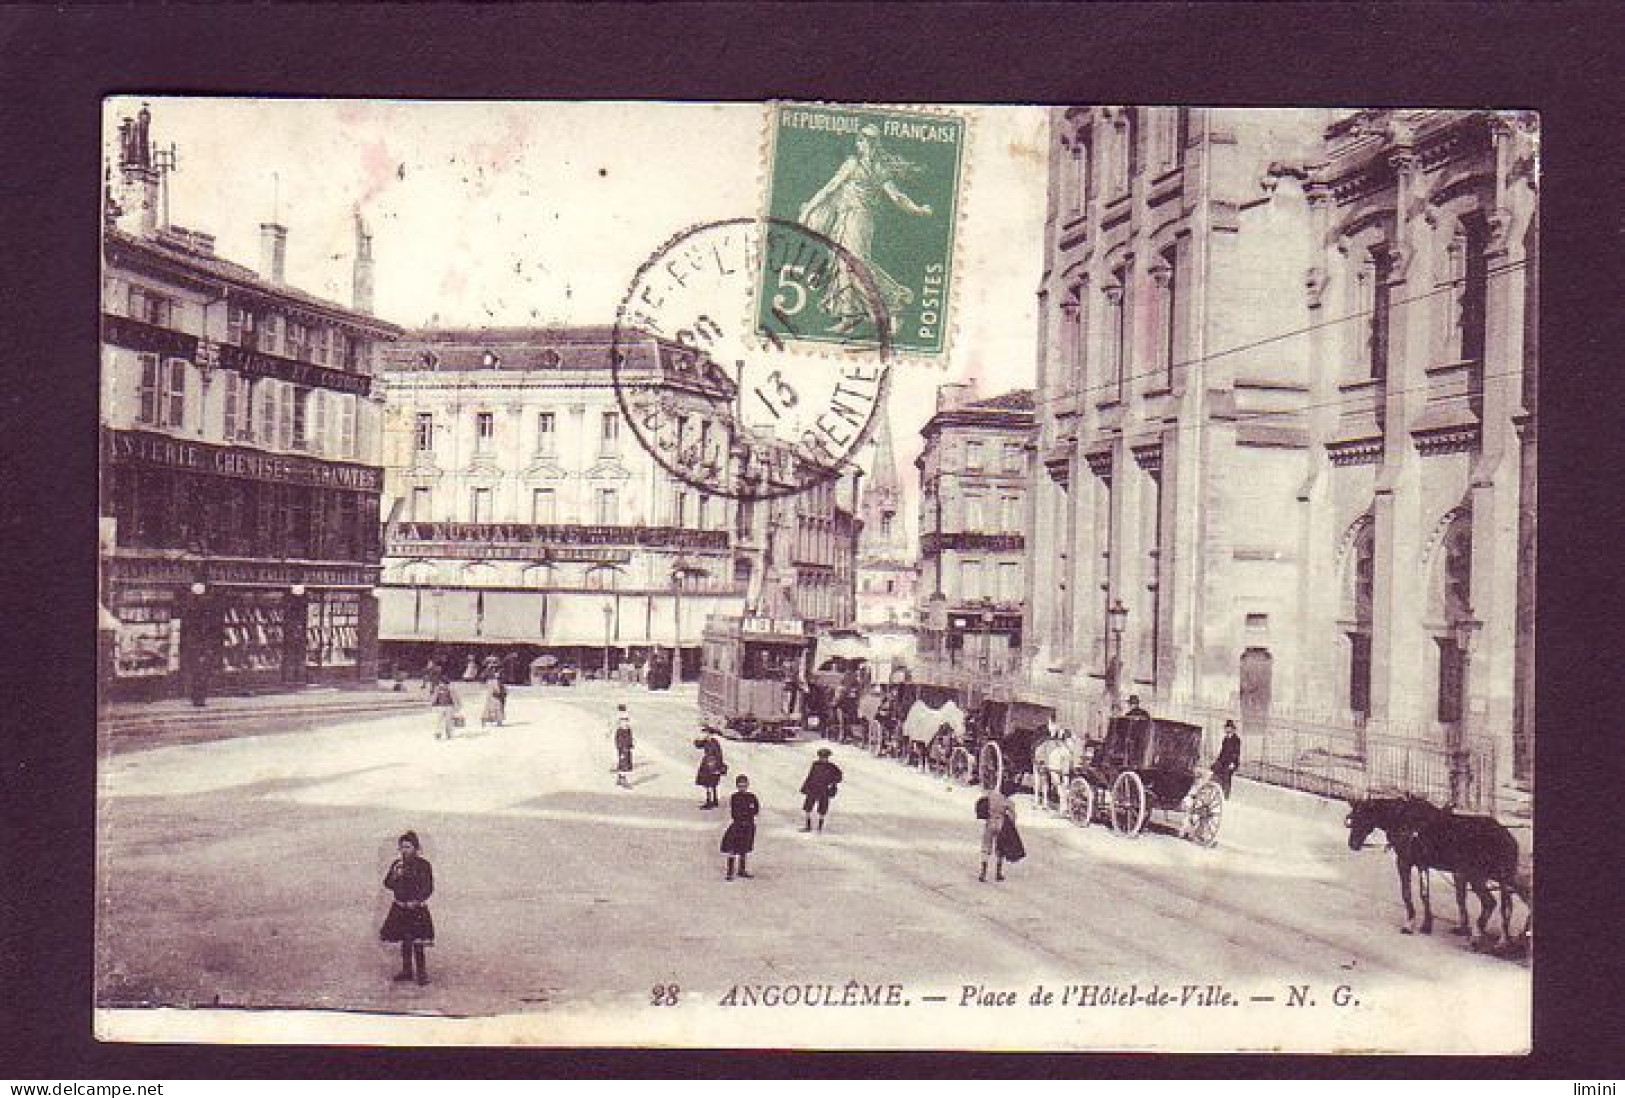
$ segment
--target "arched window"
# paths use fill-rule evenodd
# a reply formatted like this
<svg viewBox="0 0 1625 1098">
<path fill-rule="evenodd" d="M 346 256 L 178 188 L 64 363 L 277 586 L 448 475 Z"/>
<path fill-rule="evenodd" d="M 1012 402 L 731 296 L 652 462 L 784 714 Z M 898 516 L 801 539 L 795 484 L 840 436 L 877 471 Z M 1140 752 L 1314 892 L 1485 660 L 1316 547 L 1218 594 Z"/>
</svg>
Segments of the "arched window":
<svg viewBox="0 0 1625 1098">
<path fill-rule="evenodd" d="M 553 565 L 544 563 L 530 566 L 524 569 L 521 575 L 521 581 L 524 587 L 533 589 L 553 586 L 555 582 Z"/>
<path fill-rule="evenodd" d="M 435 584 L 438 578 L 438 572 L 434 565 L 424 561 L 415 561 L 407 564 L 400 569 L 400 578 L 402 583 L 414 586 L 427 586 Z"/>
<path fill-rule="evenodd" d="M 491 586 L 496 584 L 498 577 L 498 571 L 496 567 L 490 564 L 481 562 L 474 562 L 465 566 L 462 571 L 462 582 L 469 586 Z"/>
</svg>

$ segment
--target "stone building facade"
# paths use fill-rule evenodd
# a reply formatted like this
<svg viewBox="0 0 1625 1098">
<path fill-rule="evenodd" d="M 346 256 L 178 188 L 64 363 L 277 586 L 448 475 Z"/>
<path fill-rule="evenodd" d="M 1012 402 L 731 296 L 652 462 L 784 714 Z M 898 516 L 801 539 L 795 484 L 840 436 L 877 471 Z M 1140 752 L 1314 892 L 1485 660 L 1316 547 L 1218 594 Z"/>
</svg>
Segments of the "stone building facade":
<svg viewBox="0 0 1625 1098">
<path fill-rule="evenodd" d="M 1031 436 L 1034 418 L 1033 391 L 1021 389 L 980 400 L 964 386 L 943 386 L 939 391 L 937 411 L 921 430 L 925 445 L 916 461 L 922 483 L 919 518 L 921 572 L 919 594 L 923 654 L 951 666 L 1000 674 L 1020 666 L 1022 653 Z"/>
<path fill-rule="evenodd" d="M 452 329 L 413 331 L 392 348 L 386 363 L 385 492 L 389 510 L 380 632 L 390 655 L 421 663 L 431 650 L 561 655 L 589 671 L 646 660 L 655 649 L 680 649 L 691 666 L 707 616 L 739 612 L 759 561 L 734 552 L 738 516 L 731 499 L 703 492 L 658 463 L 624 421 L 610 364 L 614 334 L 610 329 Z M 688 438 L 705 450 L 721 444 L 725 427 L 709 410 L 731 399 L 731 382 L 682 347 L 647 335 L 621 342 L 623 382 L 659 387 Z"/>
<path fill-rule="evenodd" d="M 108 697 L 144 697 L 297 687 L 307 682 L 363 682 L 375 679 L 381 470 L 378 460 L 382 406 L 374 388 L 375 353 L 401 330 L 370 315 L 371 240 L 358 220 L 354 307 L 321 299 L 285 284 L 287 228 L 263 223 L 261 265 L 258 271 L 215 254 L 213 236 L 168 223 L 163 161 L 151 136 L 151 114 L 145 107 L 121 125 L 103 236 L 101 397 L 101 556 L 105 687 Z"/>
<path fill-rule="evenodd" d="M 1254 736 L 1291 714 L 1352 733 L 1358 751 L 1373 734 L 1453 747 L 1481 742 L 1479 786 L 1526 771 L 1532 614 L 1533 492 L 1535 135 L 1526 120 L 1483 112 L 1274 110 L 1084 107 L 1055 110 L 1043 285 L 1030 593 L 1027 632 L 1035 680 L 1107 701 L 1131 690 L 1167 710 L 1235 712 Z"/>
</svg>

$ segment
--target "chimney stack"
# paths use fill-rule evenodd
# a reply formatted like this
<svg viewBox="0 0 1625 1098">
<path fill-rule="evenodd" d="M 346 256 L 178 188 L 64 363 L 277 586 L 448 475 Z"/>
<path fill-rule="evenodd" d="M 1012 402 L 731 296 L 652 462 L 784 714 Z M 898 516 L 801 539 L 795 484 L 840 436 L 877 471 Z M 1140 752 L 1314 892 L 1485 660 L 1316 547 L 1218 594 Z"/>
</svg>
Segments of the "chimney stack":
<svg viewBox="0 0 1625 1098">
<path fill-rule="evenodd" d="M 122 119 L 119 129 L 121 196 L 119 205 L 125 212 L 134 211 L 137 215 L 137 229 L 142 234 L 152 234 L 158 227 L 160 199 L 160 172 L 154 163 L 150 133 L 151 111 L 144 103 L 135 120 Z"/>
<path fill-rule="evenodd" d="M 272 221 L 260 224 L 261 253 L 260 274 L 275 285 L 282 285 L 285 281 L 285 268 L 287 228 Z"/>
<path fill-rule="evenodd" d="M 372 238 L 357 208 L 354 215 L 355 241 L 355 253 L 353 271 L 352 304 L 356 310 L 371 315 L 374 309 Z"/>
</svg>

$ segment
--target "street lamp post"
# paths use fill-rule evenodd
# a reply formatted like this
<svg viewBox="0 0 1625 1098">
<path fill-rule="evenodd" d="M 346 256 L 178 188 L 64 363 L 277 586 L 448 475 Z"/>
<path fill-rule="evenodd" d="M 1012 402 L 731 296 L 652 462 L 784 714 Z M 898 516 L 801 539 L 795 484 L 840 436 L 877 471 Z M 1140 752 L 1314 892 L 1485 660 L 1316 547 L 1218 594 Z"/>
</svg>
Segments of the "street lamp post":
<svg viewBox="0 0 1625 1098">
<path fill-rule="evenodd" d="M 1468 742 L 1469 724 L 1472 709 L 1470 688 L 1471 657 L 1482 622 L 1469 616 L 1455 620 L 1453 626 L 1460 662 L 1460 711 L 1449 735 L 1450 804 L 1464 808 L 1472 779 Z"/>
<path fill-rule="evenodd" d="M 1116 713 L 1120 706 L 1122 636 L 1129 612 L 1120 599 L 1114 597 L 1107 611 L 1109 622 L 1109 646 L 1107 670 L 1107 689 L 1112 714 Z"/>
<path fill-rule="evenodd" d="M 191 705 L 201 708 L 206 705 L 208 693 L 208 639 L 205 635 L 206 608 L 203 600 L 207 592 L 207 585 L 200 580 L 192 583 L 189 590 L 192 597 L 191 615 L 189 624 L 194 632 L 190 647 L 191 659 L 189 689 Z"/>
<path fill-rule="evenodd" d="M 607 682 L 610 676 L 610 656 L 612 620 L 614 611 L 612 605 L 607 602 L 601 607 L 604 620 L 604 631 L 603 678 Z"/>
<path fill-rule="evenodd" d="M 981 662 L 983 671 L 992 672 L 992 645 L 994 614 L 991 609 L 984 609 L 981 614 L 982 632 L 981 646 L 982 650 Z"/>
</svg>

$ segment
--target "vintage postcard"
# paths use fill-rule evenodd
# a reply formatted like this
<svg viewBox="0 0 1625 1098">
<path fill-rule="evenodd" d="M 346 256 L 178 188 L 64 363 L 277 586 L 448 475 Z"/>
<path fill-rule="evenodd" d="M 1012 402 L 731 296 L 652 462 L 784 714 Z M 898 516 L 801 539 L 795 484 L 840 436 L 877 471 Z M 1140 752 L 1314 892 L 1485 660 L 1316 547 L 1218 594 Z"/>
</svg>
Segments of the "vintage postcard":
<svg viewBox="0 0 1625 1098">
<path fill-rule="evenodd" d="M 934 1050 L 1515 1054 L 1531 1046 L 1539 118 L 1496 109 L 1266 109 L 1193 105 L 345 101 L 130 95 L 104 101 L 95 1034 L 106 1042 Z"/>
</svg>

